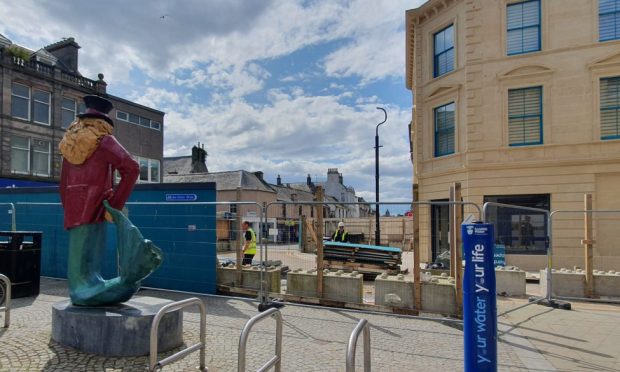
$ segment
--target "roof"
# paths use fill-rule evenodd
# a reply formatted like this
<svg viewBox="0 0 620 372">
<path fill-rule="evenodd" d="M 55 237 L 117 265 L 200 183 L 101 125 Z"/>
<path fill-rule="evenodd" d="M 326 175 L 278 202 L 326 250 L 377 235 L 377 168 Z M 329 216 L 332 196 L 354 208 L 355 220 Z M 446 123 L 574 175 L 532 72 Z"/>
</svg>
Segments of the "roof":
<svg viewBox="0 0 620 372">
<path fill-rule="evenodd" d="M 163 160 L 163 174 L 166 175 L 173 173 L 179 174 L 181 175 L 185 174 L 189 174 L 191 170 L 192 158 L 190 154 L 189 156 L 165 157 Z"/>
<path fill-rule="evenodd" d="M 310 192 L 293 188 L 288 184 L 284 185 L 276 185 L 270 184 L 270 187 L 277 192 L 277 201 L 314 201 L 314 195 Z M 295 196 L 295 200 L 293 200 L 293 193 Z"/>
<path fill-rule="evenodd" d="M 4 35 L 0 34 L 0 46 L 8 46 L 12 44 L 12 41 L 5 37 Z"/>
<path fill-rule="evenodd" d="M 55 43 L 45 46 L 44 49 L 51 51 L 62 48 L 68 45 L 69 45 L 73 46 L 77 48 L 81 48 L 77 43 L 73 37 L 69 37 Z"/>
<path fill-rule="evenodd" d="M 243 170 L 231 171 L 210 173 L 178 174 L 164 174 L 164 183 L 182 183 L 205 182 L 216 182 L 216 191 L 233 190 L 239 188 L 246 190 L 253 190 L 273 193 L 277 192 L 265 182 L 258 178 L 254 173 Z"/>
</svg>

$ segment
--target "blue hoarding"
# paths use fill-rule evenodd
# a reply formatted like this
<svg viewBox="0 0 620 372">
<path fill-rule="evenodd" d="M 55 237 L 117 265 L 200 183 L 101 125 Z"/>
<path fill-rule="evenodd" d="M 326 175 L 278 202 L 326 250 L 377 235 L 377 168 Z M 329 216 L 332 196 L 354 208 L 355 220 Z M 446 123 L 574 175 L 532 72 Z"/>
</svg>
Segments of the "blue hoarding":
<svg viewBox="0 0 620 372">
<path fill-rule="evenodd" d="M 464 354 L 465 372 L 474 372 L 497 371 L 497 325 L 496 288 L 494 264 L 494 228 L 492 224 L 475 223 L 462 225 L 462 234 L 465 262 L 465 268 L 463 282 L 463 310 L 464 332 Z"/>
</svg>

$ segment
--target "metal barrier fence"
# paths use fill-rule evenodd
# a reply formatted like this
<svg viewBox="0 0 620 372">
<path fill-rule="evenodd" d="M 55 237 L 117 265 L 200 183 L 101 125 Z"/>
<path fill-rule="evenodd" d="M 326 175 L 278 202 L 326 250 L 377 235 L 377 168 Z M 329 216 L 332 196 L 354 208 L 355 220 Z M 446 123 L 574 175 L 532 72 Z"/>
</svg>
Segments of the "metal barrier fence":
<svg viewBox="0 0 620 372">
<path fill-rule="evenodd" d="M 560 215 L 584 215 L 585 225 L 585 233 L 580 243 L 583 245 L 589 244 L 590 248 L 595 244 L 601 244 L 596 236 L 590 236 L 595 230 L 599 235 L 608 234 L 617 237 L 618 216 L 620 218 L 620 210 L 605 210 L 585 209 L 583 210 L 556 210 L 550 213 L 549 220 L 550 225 L 554 224 L 554 219 Z M 549 255 L 549 261 L 547 269 L 547 297 L 550 302 L 554 299 L 563 300 L 571 300 L 593 302 L 600 302 L 620 304 L 620 300 L 608 299 L 599 300 L 597 294 L 593 292 L 589 293 L 587 292 L 594 290 L 593 278 L 594 266 L 591 250 L 589 256 L 584 258 L 584 268 L 582 271 L 585 276 L 585 284 L 584 297 L 554 295 L 552 292 L 552 279 L 554 270 L 552 268 L 552 254 Z M 589 221 L 589 228 L 587 220 L 597 215 L 616 215 L 616 220 L 611 223 L 608 227 L 613 232 L 605 231 L 604 227 L 598 226 L 593 230 L 593 221 Z M 555 224 L 557 228 L 557 219 Z"/>
<path fill-rule="evenodd" d="M 370 372 L 371 370 L 370 325 L 366 319 L 361 319 L 352 332 L 348 341 L 346 357 L 346 372 L 355 372 L 355 364 L 356 348 L 359 336 L 363 331 L 364 372 Z"/>
<path fill-rule="evenodd" d="M 3 297 L 0 297 L 3 301 L 0 301 L 0 304 L 4 303 L 4 306 L 0 307 L 0 312 L 4 312 L 4 328 L 8 328 L 10 324 L 11 299 L 11 283 L 10 279 L 6 276 L 0 273 L 0 282 L 4 283 L 3 290 Z"/>
<path fill-rule="evenodd" d="M 205 364 L 206 330 L 206 311 L 204 303 L 199 299 L 194 297 L 165 305 L 156 313 L 151 327 L 150 338 L 149 370 L 153 371 L 161 369 L 165 365 L 172 363 L 185 357 L 195 351 L 200 350 L 200 361 L 199 370 L 207 370 Z M 160 361 L 157 361 L 158 333 L 160 323 L 164 315 L 170 312 L 177 311 L 189 306 L 198 305 L 200 312 L 200 340 L 198 343 L 188 347 Z"/>
<path fill-rule="evenodd" d="M 273 367 L 275 372 L 281 372 L 282 352 L 283 322 L 282 316 L 279 310 L 272 308 L 256 315 L 250 319 L 248 321 L 244 327 L 240 336 L 238 351 L 238 372 L 245 372 L 246 366 L 246 356 L 247 342 L 251 331 L 255 324 L 270 317 L 275 318 L 276 322 L 275 356 L 271 358 L 268 362 L 258 369 L 258 371 L 266 371 Z"/>
</svg>

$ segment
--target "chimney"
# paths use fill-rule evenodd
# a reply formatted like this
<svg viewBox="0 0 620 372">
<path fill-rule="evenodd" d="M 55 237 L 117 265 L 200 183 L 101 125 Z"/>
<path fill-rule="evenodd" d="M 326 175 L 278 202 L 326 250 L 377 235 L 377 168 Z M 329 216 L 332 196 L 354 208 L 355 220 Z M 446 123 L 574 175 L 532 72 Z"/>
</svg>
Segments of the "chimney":
<svg viewBox="0 0 620 372">
<path fill-rule="evenodd" d="M 281 177 L 278 173 L 277 180 L 277 185 L 280 186 L 282 185 L 281 178 Z"/>
<path fill-rule="evenodd" d="M 307 185 L 310 186 L 312 185 L 312 182 L 310 174 L 308 174 L 307 177 Z"/>
<path fill-rule="evenodd" d="M 206 165 L 206 159 L 207 153 L 205 149 L 204 151 L 204 146 L 200 148 L 200 142 L 198 145 L 192 147 L 192 160 L 190 173 L 208 173 L 208 169 Z"/>
<path fill-rule="evenodd" d="M 253 172 L 256 176 L 258 178 L 262 181 L 263 179 L 264 173 L 261 171 L 255 171 L 257 172 Z"/>
<path fill-rule="evenodd" d="M 330 184 L 334 184 L 341 183 L 340 179 L 340 175 L 338 171 L 338 168 L 330 168 L 328 169 L 327 178 L 327 183 Z"/>
<path fill-rule="evenodd" d="M 44 48 L 46 50 L 56 57 L 61 63 L 62 67 L 72 73 L 79 74 L 78 69 L 78 50 L 80 47 L 75 41 L 73 37 L 69 37 L 59 42 L 49 45 Z"/>
</svg>

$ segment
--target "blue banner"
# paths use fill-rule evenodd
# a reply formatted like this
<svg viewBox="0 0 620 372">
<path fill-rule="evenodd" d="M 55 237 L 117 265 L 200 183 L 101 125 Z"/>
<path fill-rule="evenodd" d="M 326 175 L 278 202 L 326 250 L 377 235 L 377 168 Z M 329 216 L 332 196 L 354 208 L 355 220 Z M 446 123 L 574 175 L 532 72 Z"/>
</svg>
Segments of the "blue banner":
<svg viewBox="0 0 620 372">
<path fill-rule="evenodd" d="M 494 264 L 494 228 L 492 224 L 474 223 L 462 225 L 462 237 L 464 250 L 465 264 L 463 283 L 463 310 L 464 332 L 464 372 L 473 372 L 497 371 L 497 325 L 496 288 Z"/>
</svg>

